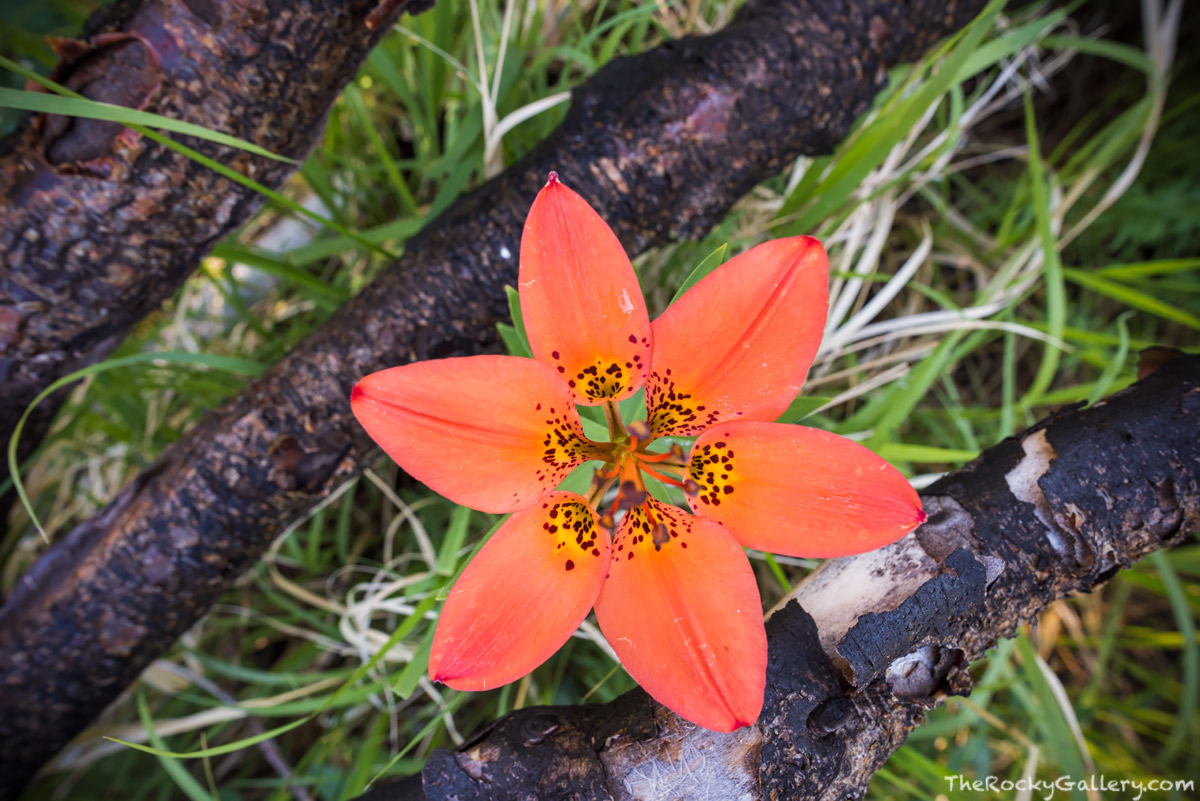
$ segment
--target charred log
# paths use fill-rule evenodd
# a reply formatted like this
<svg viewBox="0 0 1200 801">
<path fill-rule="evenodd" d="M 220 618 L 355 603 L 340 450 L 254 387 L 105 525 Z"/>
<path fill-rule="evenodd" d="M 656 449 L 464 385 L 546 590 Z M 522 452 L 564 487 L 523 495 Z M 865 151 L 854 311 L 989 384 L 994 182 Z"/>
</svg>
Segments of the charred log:
<svg viewBox="0 0 1200 801">
<path fill-rule="evenodd" d="M 36 396 L 58 378 L 109 356 L 134 325 L 174 293 L 213 245 L 260 209 L 264 197 L 114 122 L 39 114 L 0 144 L 0 441 L 7 445 L 17 420 Z M 62 59 L 52 78 L 84 96 L 97 101 L 146 110 L 234 135 L 291 159 L 303 160 L 322 135 L 328 113 L 341 88 L 353 77 L 370 50 L 402 10 L 428 6 L 429 0 L 389 4 L 371 0 L 332 0 L 232 2 L 225 0 L 129 0 L 114 5 L 90 27 L 85 39 L 55 42 Z M 279 187 L 299 166 L 180 136 L 181 142 L 271 188 Z M 18 450 L 22 457 L 37 447 L 62 397 L 42 403 L 31 417 Z"/>
</svg>

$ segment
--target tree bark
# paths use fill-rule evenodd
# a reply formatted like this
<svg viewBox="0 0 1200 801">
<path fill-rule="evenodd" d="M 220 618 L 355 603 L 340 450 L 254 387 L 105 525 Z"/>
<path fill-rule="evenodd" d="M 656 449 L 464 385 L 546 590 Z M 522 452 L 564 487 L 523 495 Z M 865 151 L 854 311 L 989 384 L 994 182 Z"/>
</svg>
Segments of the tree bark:
<svg viewBox="0 0 1200 801">
<path fill-rule="evenodd" d="M 58 378 L 107 357 L 137 322 L 161 305 L 193 271 L 213 244 L 247 220 L 263 203 L 263 195 L 226 179 L 194 161 L 111 122 L 38 114 L 0 144 L 0 442 L 7 446 L 17 420 L 36 396 Z M 342 87 L 355 75 L 369 51 L 402 11 L 430 4 L 424 0 L 386 4 L 376 0 L 238 0 L 123 0 L 102 13 L 81 41 L 59 42 L 62 61 L 52 77 L 90 99 L 154 112 L 240 137 L 297 161 L 305 158 L 323 133 L 328 112 Z M 185 137 L 175 138 L 268 187 L 278 188 L 299 166 Z M 56 413 L 62 395 L 42 403 L 31 417 L 18 450 L 22 458 L 35 448 Z"/>
<path fill-rule="evenodd" d="M 1180 542 L 1200 528 L 1200 355 L 1176 359 L 1131 388 L 1089 408 L 1063 412 L 994 447 L 921 493 L 929 520 L 906 538 L 878 551 L 823 563 L 778 606 L 768 620 L 769 662 L 765 706 L 757 724 L 730 734 L 713 733 L 687 723 L 637 690 L 604 705 L 530 708 L 509 715 L 483 728 L 455 752 L 434 751 L 420 777 L 371 789 L 361 801 L 501 801 L 532 798 L 674 801 L 708 798 L 748 801 L 862 798 L 874 773 L 931 709 L 948 696 L 970 693 L 969 663 L 1057 598 L 1092 589 L 1149 552 Z"/>
<path fill-rule="evenodd" d="M 101 512 L 62 538 L 27 574 L 0 613 L 0 787 L 17 788 L 198 618 L 282 530 L 378 454 L 349 411 L 349 388 L 365 373 L 409 361 L 481 352 L 496 347 L 495 323 L 508 318 L 504 285 L 515 283 L 520 230 L 531 201 L 552 168 L 593 203 L 633 254 L 670 239 L 700 236 L 721 219 L 736 199 L 801 153 L 828 153 L 885 82 L 885 66 L 911 56 L 967 22 L 983 2 L 827 3 L 816 0 L 752 0 L 722 33 L 669 43 L 645 55 L 614 61 L 575 93 L 566 122 L 528 158 L 456 203 L 410 243 L 404 257 L 269 372 L 180 440 Z"/>
</svg>

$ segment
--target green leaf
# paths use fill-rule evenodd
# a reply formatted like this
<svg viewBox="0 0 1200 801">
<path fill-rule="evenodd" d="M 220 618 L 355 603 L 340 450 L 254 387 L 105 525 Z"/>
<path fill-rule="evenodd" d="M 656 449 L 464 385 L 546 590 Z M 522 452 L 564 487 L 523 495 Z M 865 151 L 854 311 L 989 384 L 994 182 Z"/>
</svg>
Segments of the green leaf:
<svg viewBox="0 0 1200 801">
<path fill-rule="evenodd" d="M 689 289 L 724 263 L 728 249 L 728 244 L 722 244 L 706 257 L 686 278 L 673 297 L 670 303 L 673 304 L 681 298 Z"/>
<path fill-rule="evenodd" d="M 438 575 L 452 576 L 455 572 L 459 557 L 458 553 L 464 543 L 471 518 L 472 510 L 463 506 L 457 506 L 452 513 L 437 559 L 435 571 Z"/>
<path fill-rule="evenodd" d="M 526 350 L 527 346 L 523 341 L 518 333 L 512 325 L 505 323 L 496 323 L 497 331 L 509 355 L 521 358 L 531 358 L 531 354 Z"/>
<path fill-rule="evenodd" d="M 518 290 L 513 287 L 505 285 L 505 291 L 512 322 L 512 327 L 518 337 L 521 344 L 521 353 L 514 352 L 510 349 L 513 355 L 521 355 L 532 357 L 531 349 L 525 329 Z"/>
<path fill-rule="evenodd" d="M 794 399 L 785 411 L 777 418 L 776 422 L 785 424 L 796 423 L 806 418 L 819 409 L 832 401 L 832 397 L 801 395 Z"/>
</svg>

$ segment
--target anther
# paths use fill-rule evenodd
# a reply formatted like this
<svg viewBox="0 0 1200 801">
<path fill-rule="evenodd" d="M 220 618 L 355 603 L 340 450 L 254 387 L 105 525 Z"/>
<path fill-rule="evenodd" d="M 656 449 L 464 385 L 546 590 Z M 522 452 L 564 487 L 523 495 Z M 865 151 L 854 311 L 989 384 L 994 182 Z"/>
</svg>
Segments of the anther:
<svg viewBox="0 0 1200 801">
<path fill-rule="evenodd" d="M 652 432 L 648 424 L 644 421 L 635 421 L 630 423 L 626 426 L 629 433 L 638 440 L 643 441 L 648 441 L 652 437 Z"/>
<path fill-rule="evenodd" d="M 647 493 L 636 485 L 632 480 L 626 480 L 620 485 L 616 502 L 616 508 L 619 510 L 628 510 L 641 505 L 647 501 Z"/>
<path fill-rule="evenodd" d="M 670 536 L 669 531 L 666 525 L 662 523 L 659 523 L 653 527 L 652 536 L 652 540 L 656 550 L 659 551 L 663 545 L 670 541 Z"/>
</svg>

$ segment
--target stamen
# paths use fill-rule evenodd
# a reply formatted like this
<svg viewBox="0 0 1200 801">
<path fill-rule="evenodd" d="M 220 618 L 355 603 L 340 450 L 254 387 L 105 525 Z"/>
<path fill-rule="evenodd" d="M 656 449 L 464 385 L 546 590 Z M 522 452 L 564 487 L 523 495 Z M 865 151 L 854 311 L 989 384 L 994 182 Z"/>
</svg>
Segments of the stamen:
<svg viewBox="0 0 1200 801">
<path fill-rule="evenodd" d="M 659 453 L 640 451 L 637 455 L 638 460 L 644 463 L 658 463 L 669 464 L 673 466 L 683 467 L 686 463 L 682 459 L 682 452 L 677 446 L 671 451 Z M 675 450 L 680 450 L 679 454 Z"/>
<path fill-rule="evenodd" d="M 616 471 L 614 470 L 612 474 L 603 473 L 599 470 L 596 470 L 593 477 L 592 485 L 585 499 L 593 511 L 597 511 L 600 504 L 606 494 L 616 481 Z"/>
<path fill-rule="evenodd" d="M 643 464 L 641 470 L 653 477 L 666 484 L 682 488 L 684 487 L 684 482 L 679 479 L 665 475 Z"/>
</svg>

